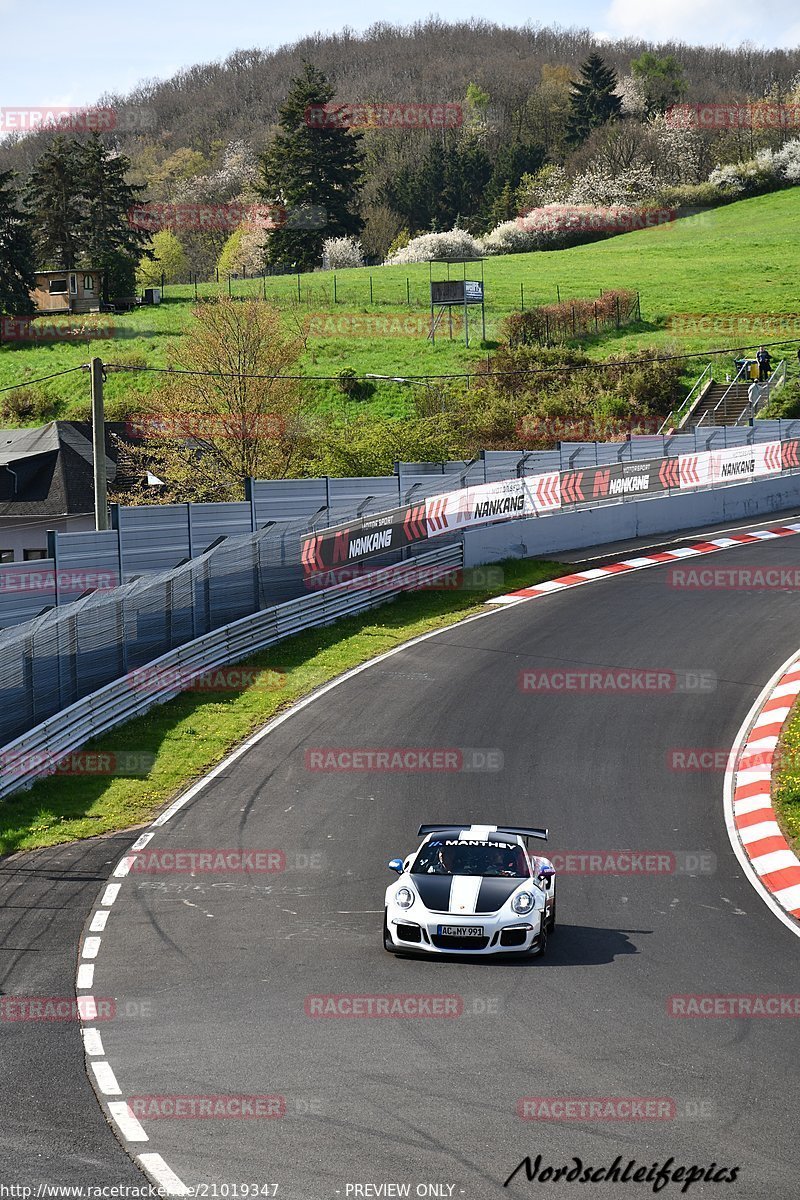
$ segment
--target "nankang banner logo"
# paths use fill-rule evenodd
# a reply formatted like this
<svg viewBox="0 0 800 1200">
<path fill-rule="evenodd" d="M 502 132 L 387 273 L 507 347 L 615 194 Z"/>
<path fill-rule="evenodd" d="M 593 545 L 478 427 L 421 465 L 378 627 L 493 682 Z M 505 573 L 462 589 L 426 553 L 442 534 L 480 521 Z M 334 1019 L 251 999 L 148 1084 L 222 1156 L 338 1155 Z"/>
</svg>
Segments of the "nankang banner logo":
<svg viewBox="0 0 800 1200">
<path fill-rule="evenodd" d="M 392 548 L 393 531 L 391 527 L 380 532 L 356 538 L 349 543 L 348 560 L 352 560 L 377 553 L 382 550 L 388 550 Z"/>
<path fill-rule="evenodd" d="M 522 514 L 525 510 L 525 494 L 521 492 L 517 495 L 506 496 L 496 499 L 491 499 L 476 503 L 473 512 L 473 520 L 478 521 L 497 516 L 504 516 L 512 514 Z"/>
</svg>

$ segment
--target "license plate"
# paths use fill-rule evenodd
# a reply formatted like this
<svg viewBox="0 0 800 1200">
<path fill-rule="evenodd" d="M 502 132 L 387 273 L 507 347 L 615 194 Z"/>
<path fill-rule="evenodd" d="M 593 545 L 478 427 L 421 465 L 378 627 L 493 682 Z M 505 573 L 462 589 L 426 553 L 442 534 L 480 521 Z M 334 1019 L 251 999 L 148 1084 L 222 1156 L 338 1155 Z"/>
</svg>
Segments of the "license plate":
<svg viewBox="0 0 800 1200">
<path fill-rule="evenodd" d="M 484 935 L 483 927 L 478 926 L 444 925 L 439 925 L 439 935 L 453 937 L 474 937 L 478 938 Z"/>
</svg>

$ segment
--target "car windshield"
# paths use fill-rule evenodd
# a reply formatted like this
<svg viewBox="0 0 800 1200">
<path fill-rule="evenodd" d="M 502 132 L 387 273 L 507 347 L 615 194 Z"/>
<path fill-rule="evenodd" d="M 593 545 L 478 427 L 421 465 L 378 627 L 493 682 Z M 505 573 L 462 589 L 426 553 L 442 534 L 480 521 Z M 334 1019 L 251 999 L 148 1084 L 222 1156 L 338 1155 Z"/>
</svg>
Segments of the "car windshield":
<svg viewBox="0 0 800 1200">
<path fill-rule="evenodd" d="M 410 870 L 412 874 L 458 875 L 494 877 L 529 878 L 530 874 L 524 850 L 519 845 L 473 840 L 435 839 L 424 844 L 419 851 Z"/>
</svg>

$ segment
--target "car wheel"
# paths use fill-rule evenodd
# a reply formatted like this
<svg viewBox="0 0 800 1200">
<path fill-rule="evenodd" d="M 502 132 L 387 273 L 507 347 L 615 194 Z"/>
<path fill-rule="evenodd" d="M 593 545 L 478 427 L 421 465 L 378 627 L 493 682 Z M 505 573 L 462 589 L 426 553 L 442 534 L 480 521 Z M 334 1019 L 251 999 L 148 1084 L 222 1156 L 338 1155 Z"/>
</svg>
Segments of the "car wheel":
<svg viewBox="0 0 800 1200">
<path fill-rule="evenodd" d="M 530 952 L 532 957 L 541 957 L 546 953 L 548 941 L 548 921 L 542 924 L 538 945 Z"/>
<path fill-rule="evenodd" d="M 552 935 L 555 929 L 556 923 L 556 902 L 554 898 L 551 914 L 547 923 L 548 934 Z"/>
<path fill-rule="evenodd" d="M 383 945 L 385 950 L 390 953 L 396 954 L 396 949 L 391 939 L 388 926 L 386 911 L 384 915 L 383 932 Z"/>
</svg>

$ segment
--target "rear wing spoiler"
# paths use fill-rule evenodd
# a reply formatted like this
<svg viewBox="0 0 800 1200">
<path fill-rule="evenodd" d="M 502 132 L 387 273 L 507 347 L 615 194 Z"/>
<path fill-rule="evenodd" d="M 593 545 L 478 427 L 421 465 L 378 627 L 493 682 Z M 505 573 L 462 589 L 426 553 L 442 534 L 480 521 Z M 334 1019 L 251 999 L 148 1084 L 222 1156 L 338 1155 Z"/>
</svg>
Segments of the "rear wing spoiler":
<svg viewBox="0 0 800 1200">
<path fill-rule="evenodd" d="M 510 826 L 505 825 L 493 827 L 497 833 L 509 833 L 521 836 L 525 838 L 536 838 L 542 840 L 548 840 L 548 828 L 532 827 Z M 419 826 L 418 837 L 437 832 L 461 832 L 465 829 L 469 829 L 474 822 L 467 824 L 444 823 L 440 824 L 424 824 Z"/>
</svg>

